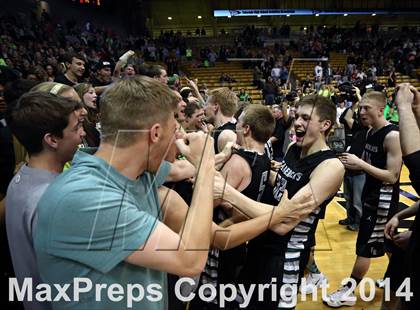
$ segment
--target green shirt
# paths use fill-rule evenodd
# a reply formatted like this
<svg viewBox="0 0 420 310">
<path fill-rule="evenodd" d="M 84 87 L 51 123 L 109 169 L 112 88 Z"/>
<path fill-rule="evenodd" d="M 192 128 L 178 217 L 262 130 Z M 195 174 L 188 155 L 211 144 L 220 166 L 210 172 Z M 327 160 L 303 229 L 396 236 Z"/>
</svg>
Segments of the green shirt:
<svg viewBox="0 0 420 310">
<path fill-rule="evenodd" d="M 79 150 L 76 154 L 71 167 L 55 179 L 47 189 L 38 204 L 38 221 L 34 231 L 34 243 L 41 277 L 46 284 L 71 284 L 67 292 L 73 292 L 73 282 L 75 277 L 88 278 L 93 282 L 93 289 L 89 292 L 80 294 L 80 302 L 53 302 L 54 309 L 127 309 L 127 285 L 141 285 L 144 289 L 144 299 L 133 304 L 133 309 L 166 310 L 167 293 L 166 274 L 160 271 L 141 267 L 124 262 L 125 258 L 145 244 L 149 236 L 156 226 L 161 216 L 157 188 L 162 184 L 169 171 L 169 164 L 165 161 L 161 166 L 159 172 L 156 176 L 145 171 L 136 181 L 126 178 L 102 159 Z M 124 290 L 123 299 L 118 302 L 110 301 L 107 292 L 110 284 L 120 284 Z M 95 291 L 95 284 L 104 284 L 108 286 L 98 296 Z M 159 294 L 150 294 L 147 287 L 151 284 L 158 285 L 154 289 Z M 146 296 L 158 298 L 158 302 L 149 301 Z M 132 294 L 139 294 L 135 289 Z M 100 297 L 102 301 L 94 301 Z"/>
<path fill-rule="evenodd" d="M 395 106 L 392 112 L 391 111 L 391 107 L 387 104 L 384 110 L 384 115 L 385 119 L 390 121 L 394 123 L 399 123 L 399 117 L 398 110 Z"/>
</svg>

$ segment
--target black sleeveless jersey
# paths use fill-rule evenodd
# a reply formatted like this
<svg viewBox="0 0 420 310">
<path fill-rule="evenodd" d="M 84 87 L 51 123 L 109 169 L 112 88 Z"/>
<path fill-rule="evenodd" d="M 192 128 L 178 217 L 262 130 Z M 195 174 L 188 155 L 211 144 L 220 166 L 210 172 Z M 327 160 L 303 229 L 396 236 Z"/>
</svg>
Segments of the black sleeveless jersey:
<svg viewBox="0 0 420 310">
<path fill-rule="evenodd" d="M 365 207 L 375 209 L 383 202 L 390 203 L 391 209 L 389 214 L 393 216 L 393 212 L 399 201 L 399 180 L 394 184 L 387 184 L 366 173 L 366 180 L 362 195 L 362 201 Z M 371 165 L 380 169 L 385 169 L 386 167 L 387 155 L 383 146 L 386 135 L 392 131 L 398 131 L 398 126 L 391 124 L 383 127 L 374 133 L 373 130 L 368 131 L 364 151 L 362 157 L 363 160 Z"/>
<path fill-rule="evenodd" d="M 241 193 L 250 198 L 259 202 L 266 186 L 271 166 L 270 160 L 266 154 L 261 155 L 255 152 L 239 149 L 233 153 L 240 156 L 245 159 L 248 163 L 250 167 L 252 175 L 250 183 Z"/>
<path fill-rule="evenodd" d="M 234 132 L 236 132 L 236 126 L 235 124 L 231 122 L 227 122 L 221 126 L 215 129 L 214 129 L 212 134 L 214 139 L 214 144 L 215 154 L 217 154 L 223 150 L 218 150 L 218 139 L 222 131 L 227 130 L 231 130 Z"/>
<path fill-rule="evenodd" d="M 209 257 L 205 267 L 202 273 L 200 283 L 205 284 L 211 283 L 215 286 L 218 284 L 237 283 L 237 275 L 238 271 L 245 262 L 246 250 L 246 245 L 242 244 L 234 248 L 220 252 L 218 249 L 211 249 L 209 253 Z M 259 200 L 261 197 L 268 180 L 268 178 L 271 166 L 270 160 L 266 154 L 261 155 L 256 152 L 240 149 L 233 152 L 245 159 L 248 163 L 251 170 L 251 179 L 250 183 L 241 193 L 254 200 Z M 213 220 L 217 223 L 219 223 L 228 217 L 222 208 L 218 207 L 214 210 Z"/>
<path fill-rule="evenodd" d="M 294 144 L 288 150 L 282 163 L 282 166 L 276 177 L 274 187 L 268 186 L 265 189 L 269 191 L 269 195 L 265 195 L 262 201 L 273 205 L 277 205 L 281 199 L 285 188 L 288 192 L 289 198 L 293 197 L 297 192 L 309 182 L 310 176 L 317 166 L 324 161 L 329 159 L 336 158 L 332 150 L 319 151 L 300 159 L 301 152 L 301 148 Z M 308 242 L 308 235 L 314 233 L 321 213 L 325 212 L 325 208 L 332 199 L 334 195 L 328 199 L 312 212 L 293 229 L 285 235 L 281 236 L 271 231 L 267 231 L 249 242 L 249 248 L 255 247 L 261 249 L 266 249 L 275 253 L 284 253 L 289 242 L 292 238 L 301 244 L 296 246 L 303 249 L 304 245 Z"/>
</svg>

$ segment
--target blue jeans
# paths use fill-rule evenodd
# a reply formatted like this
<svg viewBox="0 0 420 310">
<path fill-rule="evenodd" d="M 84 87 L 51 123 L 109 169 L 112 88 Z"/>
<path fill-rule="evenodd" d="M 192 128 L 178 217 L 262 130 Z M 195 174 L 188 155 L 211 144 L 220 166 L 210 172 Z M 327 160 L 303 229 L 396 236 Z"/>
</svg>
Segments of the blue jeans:
<svg viewBox="0 0 420 310">
<path fill-rule="evenodd" d="M 344 197 L 346 201 L 347 217 L 350 223 L 360 224 L 360 218 L 362 214 L 362 204 L 361 197 L 363 189 L 365 182 L 365 174 L 353 175 L 349 175 L 347 172 L 344 177 Z"/>
</svg>

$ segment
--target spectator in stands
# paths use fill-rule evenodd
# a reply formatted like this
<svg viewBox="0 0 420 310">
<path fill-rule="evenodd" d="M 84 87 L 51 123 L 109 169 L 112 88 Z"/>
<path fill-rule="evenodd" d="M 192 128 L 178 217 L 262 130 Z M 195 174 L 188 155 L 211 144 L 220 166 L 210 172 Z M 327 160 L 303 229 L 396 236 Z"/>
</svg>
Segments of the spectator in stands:
<svg viewBox="0 0 420 310">
<path fill-rule="evenodd" d="M 320 81 L 323 79 L 323 69 L 321 65 L 321 62 L 318 62 L 314 69 L 315 79 L 315 80 Z"/>
<path fill-rule="evenodd" d="M 256 85 L 258 89 L 262 89 L 263 88 L 263 84 L 262 80 L 263 76 L 260 68 L 258 67 L 260 66 L 254 66 L 253 75 L 253 84 L 255 87 Z"/>
<path fill-rule="evenodd" d="M 388 79 L 387 86 L 390 87 L 395 87 L 397 82 L 396 79 L 396 77 L 395 68 L 392 68 L 389 74 Z"/>
<path fill-rule="evenodd" d="M 55 70 L 53 66 L 49 64 L 45 66 L 45 70 L 47 74 L 48 78 L 47 77 L 47 81 L 51 81 L 50 82 L 54 81 L 55 77 Z"/>
<path fill-rule="evenodd" d="M 280 85 L 284 85 L 286 82 L 288 78 L 289 73 L 287 68 L 283 65 L 281 66 L 280 77 Z"/>
<path fill-rule="evenodd" d="M 284 154 L 283 150 L 284 148 L 285 137 L 286 131 L 291 125 L 292 120 L 288 115 L 286 105 L 288 104 L 284 103 L 281 105 L 274 105 L 270 108 L 275 119 L 275 128 L 273 133 L 269 140 L 271 142 L 273 150 L 273 160 L 280 162 L 283 160 Z"/>
<path fill-rule="evenodd" d="M 192 52 L 193 54 L 191 47 L 188 47 L 186 50 L 186 57 L 188 61 L 191 61 L 192 59 L 192 54 L 193 56 Z"/>
<path fill-rule="evenodd" d="M 181 81 L 180 77 L 176 74 L 173 75 L 169 77 L 168 78 L 168 86 L 173 90 L 177 90 L 178 92 L 181 88 Z"/>
<path fill-rule="evenodd" d="M 387 102 L 386 106 L 384 110 L 384 115 L 385 119 L 394 124 L 396 125 L 400 124 L 399 123 L 398 105 L 393 94 L 391 93 L 389 97 L 387 98 Z"/>
<path fill-rule="evenodd" d="M 311 88 L 313 83 L 312 79 L 311 79 L 309 74 L 307 74 L 305 79 L 302 82 L 302 88 L 304 93 L 306 89 L 307 88 Z"/>
<path fill-rule="evenodd" d="M 95 90 L 98 95 L 102 93 L 106 88 L 106 86 L 110 85 L 112 82 L 112 74 L 111 63 L 108 61 L 102 61 L 97 64 L 96 69 L 96 73 L 92 79 L 91 78 L 93 87 L 95 87 Z"/>
<path fill-rule="evenodd" d="M 123 77 L 132 76 L 136 74 L 136 71 L 133 63 L 128 63 L 131 57 L 135 55 L 135 51 L 130 50 L 126 52 L 119 58 L 119 59 L 115 66 L 113 74 L 113 78 L 117 79 Z M 123 72 L 122 76 L 121 74 L 121 69 Z"/>
<path fill-rule="evenodd" d="M 219 79 L 220 82 L 225 83 L 223 82 L 230 83 L 236 83 L 237 81 L 226 73 L 222 72 L 222 73 Z"/>
<path fill-rule="evenodd" d="M 269 77 L 266 83 L 265 83 L 263 91 L 265 103 L 266 105 L 270 105 L 274 103 L 275 97 L 277 95 L 278 91 L 277 92 L 277 87 L 273 81 L 271 77 Z"/>
<path fill-rule="evenodd" d="M 330 63 L 328 63 L 326 68 L 325 71 L 325 82 L 326 84 L 330 84 L 333 77 L 333 71 L 331 67 Z"/>
<path fill-rule="evenodd" d="M 209 61 L 209 66 L 214 67 L 216 63 L 217 58 L 217 54 L 212 50 L 210 50 L 207 56 L 207 57 Z"/>
<path fill-rule="evenodd" d="M 276 63 L 274 67 L 271 69 L 271 73 L 270 75 L 274 82 L 277 82 L 280 78 L 281 71 L 281 67 L 280 64 Z"/>
<path fill-rule="evenodd" d="M 78 83 L 81 82 L 83 75 L 85 71 L 85 59 L 82 55 L 75 53 L 68 53 L 64 55 L 64 62 L 66 70 L 64 74 L 59 75 L 55 77 L 55 82 L 60 83 L 71 86 L 73 86 Z"/>
<path fill-rule="evenodd" d="M 250 101 L 250 99 L 251 99 L 249 95 L 245 90 L 244 88 L 241 88 L 239 93 L 238 95 L 239 101 Z"/>
<path fill-rule="evenodd" d="M 87 117 L 83 123 L 83 127 L 86 134 L 83 140 L 83 145 L 86 147 L 98 147 L 100 140 L 100 132 L 97 130 L 100 129 L 100 116 L 96 101 L 97 101 L 97 95 L 94 88 L 92 84 L 86 83 L 81 83 L 74 86 L 74 88 L 78 94 L 82 101 L 87 111 Z"/>
<path fill-rule="evenodd" d="M 168 81 L 168 76 L 166 71 L 165 68 L 159 65 L 152 65 L 149 70 L 148 75 L 149 76 L 157 80 L 161 83 L 165 85 L 167 85 Z"/>
</svg>

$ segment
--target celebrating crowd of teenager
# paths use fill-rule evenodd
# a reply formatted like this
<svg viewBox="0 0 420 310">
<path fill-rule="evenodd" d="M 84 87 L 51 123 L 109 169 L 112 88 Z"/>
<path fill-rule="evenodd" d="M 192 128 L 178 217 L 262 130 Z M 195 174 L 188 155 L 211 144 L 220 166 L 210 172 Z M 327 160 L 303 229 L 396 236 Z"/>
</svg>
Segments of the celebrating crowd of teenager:
<svg viewBox="0 0 420 310">
<path fill-rule="evenodd" d="M 278 91 L 288 80 L 288 51 L 267 59 L 257 70 L 263 69 L 266 75 L 254 80 L 265 91 L 265 104 L 250 104 L 244 89 L 237 94 L 227 87 L 208 89 L 189 79 L 182 80 L 176 75 L 178 63 L 188 48 L 177 34 L 163 34 L 159 40 L 130 36 L 122 40 L 112 32 L 86 24 L 81 28 L 70 22 L 56 29 L 50 16 L 44 15 L 41 21 L 24 20 L 22 16 L 2 18 L 0 43 L 1 97 L 8 107 L 1 116 L 2 170 L 2 193 L 5 197 L 5 215 L 8 245 L 1 256 L 11 256 L 13 271 L 8 270 L 7 277 L 16 277 L 19 287 L 30 277 L 34 289 L 39 284 L 74 285 L 74 278 L 88 278 L 93 284 L 129 286 L 135 284 L 154 287 L 147 298 L 138 298 L 132 306 L 139 309 L 184 309 L 188 305 L 173 294 L 180 277 L 191 277 L 190 285 L 182 289 L 184 297 L 197 290 L 206 297 L 189 300 L 188 309 L 236 309 L 245 305 L 249 309 L 294 309 L 298 289 L 312 292 L 327 278 L 317 267 L 313 252 L 317 225 L 343 182 L 348 217 L 341 223 L 358 232 L 355 263 L 349 277 L 359 284 L 369 269 L 370 259 L 392 253 L 386 276 L 391 280 L 391 299 L 383 301 L 383 307 L 415 309 L 418 302 L 419 286 L 418 215 L 410 232 L 397 233 L 398 222 L 417 213 L 419 204 L 398 213 L 400 174 L 403 162 L 408 168 L 413 188 L 419 193 L 420 171 L 420 92 L 409 84 L 398 85 L 393 100 L 398 103 L 399 128 L 386 118 L 387 96 L 382 91 L 355 88 L 352 97 L 345 97 L 327 89 L 327 77 L 314 67 L 315 78 L 299 81 L 297 88 L 279 97 Z M 126 309 L 129 295 L 116 300 L 97 290 L 86 291 L 81 299 L 52 301 L 35 293 L 23 300 L 24 309 Z M 405 54 L 408 61 L 392 64 L 400 71 L 418 63 L 418 41 L 401 39 L 383 42 L 389 53 L 382 55 L 384 61 Z M 289 286 L 280 294 L 273 294 L 271 289 L 223 301 L 209 287 L 266 285 Z M 353 306 L 355 302 L 344 297 L 354 295 L 350 282 L 325 297 L 324 302 L 330 307 Z M 331 43 L 324 29 L 311 34 L 308 51 Z M 412 300 L 399 299 L 395 294 L 406 277 L 411 278 Z M 336 138 L 342 133 L 344 145 L 340 151 L 330 145 L 329 137 L 333 131 Z M 339 47 L 348 39 L 338 30 L 332 38 Z M 348 51 L 350 60 L 346 69 L 358 70 L 354 52 Z M 366 34 L 380 40 L 374 28 Z M 149 62 L 163 59 L 168 67 Z M 260 33 L 249 29 L 246 39 Z M 304 275 L 308 281 L 300 287 Z"/>
</svg>

